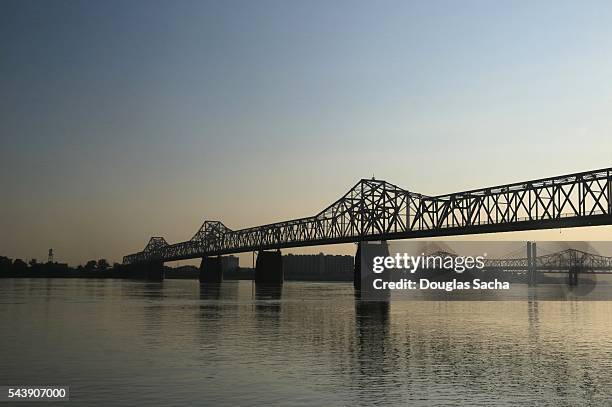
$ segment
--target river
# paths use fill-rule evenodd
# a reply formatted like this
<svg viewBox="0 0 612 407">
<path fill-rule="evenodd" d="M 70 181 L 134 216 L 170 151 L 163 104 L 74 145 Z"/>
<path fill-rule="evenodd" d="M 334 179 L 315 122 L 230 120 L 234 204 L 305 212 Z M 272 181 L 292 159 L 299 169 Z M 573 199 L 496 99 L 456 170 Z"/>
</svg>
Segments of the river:
<svg viewBox="0 0 612 407">
<path fill-rule="evenodd" d="M 610 405 L 612 398 L 612 301 L 391 301 L 389 305 L 356 301 L 351 284 L 286 282 L 282 290 L 256 289 L 250 281 L 228 281 L 217 287 L 202 287 L 193 280 L 167 280 L 162 283 L 123 280 L 65 279 L 0 279 L 0 385 L 70 385 L 70 401 L 66 405 L 129 406 L 148 404 L 174 405 L 239 406 L 262 405 L 271 406 L 470 405 Z"/>
</svg>

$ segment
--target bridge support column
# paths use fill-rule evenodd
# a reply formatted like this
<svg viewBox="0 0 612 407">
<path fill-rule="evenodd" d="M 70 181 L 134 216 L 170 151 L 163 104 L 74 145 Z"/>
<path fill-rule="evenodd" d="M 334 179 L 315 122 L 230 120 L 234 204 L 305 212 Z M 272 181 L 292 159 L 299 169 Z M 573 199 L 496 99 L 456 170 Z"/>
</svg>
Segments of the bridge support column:
<svg viewBox="0 0 612 407">
<path fill-rule="evenodd" d="M 570 266 L 568 273 L 568 284 L 571 286 L 577 286 L 578 284 L 578 274 L 579 268 L 576 266 Z"/>
<path fill-rule="evenodd" d="M 280 250 L 275 251 L 259 251 L 256 262 L 255 275 L 255 284 L 278 285 L 282 285 L 284 280 L 282 257 Z"/>
<path fill-rule="evenodd" d="M 527 276 L 528 278 L 528 286 L 536 286 L 538 282 L 537 259 L 537 247 L 535 242 L 527 242 L 527 248 L 528 270 Z"/>
<path fill-rule="evenodd" d="M 362 242 L 357 243 L 357 248 L 356 253 L 354 259 L 354 290 L 361 290 L 362 279 L 361 260 L 362 246 Z"/>
<path fill-rule="evenodd" d="M 217 256 L 215 257 L 203 257 L 201 263 L 199 273 L 199 279 L 200 283 L 221 283 L 223 280 L 223 272 L 222 265 L 221 256 Z"/>
<path fill-rule="evenodd" d="M 389 251 L 387 241 L 373 242 L 364 241 L 358 243 L 355 259 L 354 288 L 359 299 L 373 301 L 388 301 L 390 297 L 390 290 L 386 289 L 376 289 L 374 285 L 375 280 L 379 279 L 386 282 L 394 281 L 394 275 L 388 270 L 376 275 L 372 269 L 374 256 L 389 256 Z"/>
<path fill-rule="evenodd" d="M 164 266 L 162 261 L 155 261 L 142 264 L 145 274 L 147 280 L 154 281 L 163 281 L 165 276 Z"/>
</svg>

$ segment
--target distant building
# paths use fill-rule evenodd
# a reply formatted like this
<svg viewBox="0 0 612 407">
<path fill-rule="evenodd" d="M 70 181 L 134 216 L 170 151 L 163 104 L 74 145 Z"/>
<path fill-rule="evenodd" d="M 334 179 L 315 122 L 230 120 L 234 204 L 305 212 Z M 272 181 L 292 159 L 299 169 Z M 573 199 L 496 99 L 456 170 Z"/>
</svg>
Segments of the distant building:
<svg viewBox="0 0 612 407">
<path fill-rule="evenodd" d="M 321 281 L 352 281 L 354 272 L 354 261 L 353 256 L 347 255 L 326 255 L 322 253 L 314 255 L 298 255 L 290 254 L 282 256 L 283 260 L 284 280 Z M 221 263 L 224 280 L 242 280 L 242 279 L 253 280 L 255 272 L 253 268 L 239 267 L 239 258 L 233 255 L 221 256 Z M 193 266 L 182 266 L 175 268 L 167 267 L 166 272 L 166 278 L 188 278 L 197 279 L 199 275 L 199 267 Z"/>
<path fill-rule="evenodd" d="M 347 255 L 327 255 L 320 253 L 315 255 L 300 255 L 288 254 L 283 256 L 283 267 L 285 280 L 312 280 L 335 281 L 353 281 L 354 261 L 353 256 Z"/>
<path fill-rule="evenodd" d="M 222 256 L 221 259 L 221 263 L 222 269 L 224 273 L 229 272 L 234 272 L 238 269 L 239 265 L 239 258 L 235 256 L 231 255 L 227 255 L 229 256 Z"/>
<path fill-rule="evenodd" d="M 186 265 L 184 266 L 177 266 L 176 268 L 166 267 L 165 277 L 171 279 L 198 279 L 200 274 L 200 266 Z M 232 278 L 236 273 L 239 268 L 238 257 L 230 255 L 221 257 L 221 265 L 225 280 L 226 279 L 235 279 L 237 278 Z"/>
</svg>

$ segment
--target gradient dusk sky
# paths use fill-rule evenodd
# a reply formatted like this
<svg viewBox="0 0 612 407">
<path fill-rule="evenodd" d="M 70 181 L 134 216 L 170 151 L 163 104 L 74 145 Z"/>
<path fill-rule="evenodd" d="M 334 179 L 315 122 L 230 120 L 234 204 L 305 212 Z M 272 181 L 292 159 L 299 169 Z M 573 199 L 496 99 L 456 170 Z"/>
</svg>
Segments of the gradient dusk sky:
<svg viewBox="0 0 612 407">
<path fill-rule="evenodd" d="M 48 247 L 56 250 L 57 260 L 77 264 L 96 257 L 120 262 L 122 255 L 142 249 L 151 235 L 163 235 L 170 243 L 190 239 L 204 219 L 221 220 L 232 229 L 314 214 L 345 193 L 358 179 L 374 175 L 415 192 L 436 194 L 612 166 L 612 2 L 390 1 L 0 1 L 0 184 L 2 196 L 0 215 L 0 256 L 45 259 Z M 612 227 L 562 231 L 571 239 L 612 239 Z M 560 237 L 557 231 L 531 233 L 536 236 Z"/>
</svg>

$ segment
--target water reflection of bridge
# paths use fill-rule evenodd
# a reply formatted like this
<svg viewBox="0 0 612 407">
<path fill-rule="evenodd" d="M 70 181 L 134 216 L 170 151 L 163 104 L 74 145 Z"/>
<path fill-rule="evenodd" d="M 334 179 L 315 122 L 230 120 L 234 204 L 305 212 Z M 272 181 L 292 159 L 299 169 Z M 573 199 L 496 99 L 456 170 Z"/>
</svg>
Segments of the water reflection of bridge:
<svg viewBox="0 0 612 407">
<path fill-rule="evenodd" d="M 214 302 L 205 297 L 206 310 L 186 314 L 197 322 L 187 326 L 178 337 L 185 341 L 179 349 L 186 349 L 192 341 L 200 352 L 201 363 L 217 376 L 223 374 L 221 368 L 234 367 L 229 356 L 240 355 L 239 366 L 250 375 L 256 370 L 266 383 L 271 383 L 270 376 L 259 373 L 275 365 L 274 376 L 288 379 L 294 387 L 307 371 L 318 376 L 324 389 L 334 386 L 338 398 L 325 397 L 326 404 L 353 405 L 395 404 L 449 404 L 490 405 L 500 401 L 500 390 L 510 405 L 515 398 L 520 405 L 560 404 L 577 393 L 588 400 L 582 404 L 605 405 L 608 392 L 604 391 L 612 376 L 605 363 L 601 363 L 599 348 L 610 349 L 605 339 L 611 334 L 607 316 L 610 307 L 603 302 L 551 301 L 499 302 L 428 301 L 394 301 L 390 303 L 375 303 L 356 300 L 347 284 L 287 284 L 275 296 L 263 291 L 252 291 L 249 283 L 228 282 L 234 291 L 224 287 Z M 173 323 L 185 313 L 184 308 L 173 307 Z M 567 327 L 581 326 L 601 342 L 583 336 L 584 331 Z M 243 379 L 237 389 L 247 393 L 247 383 Z M 433 393 L 447 395 L 447 400 L 432 399 Z M 318 385 L 306 391 L 324 392 Z M 550 372 L 554 372 L 554 380 L 548 380 Z M 579 406 L 582 399 L 572 398 Z M 260 387 L 258 391 L 267 391 L 268 387 Z M 175 289 L 172 283 L 165 290 Z M 288 364 L 287 350 L 291 351 Z M 203 284 L 199 290 L 208 290 Z"/>
</svg>

